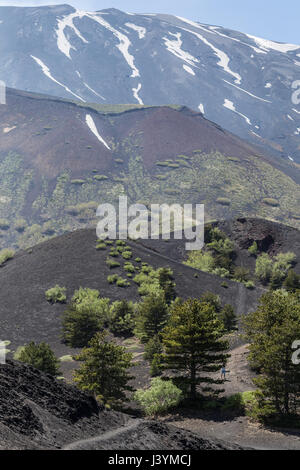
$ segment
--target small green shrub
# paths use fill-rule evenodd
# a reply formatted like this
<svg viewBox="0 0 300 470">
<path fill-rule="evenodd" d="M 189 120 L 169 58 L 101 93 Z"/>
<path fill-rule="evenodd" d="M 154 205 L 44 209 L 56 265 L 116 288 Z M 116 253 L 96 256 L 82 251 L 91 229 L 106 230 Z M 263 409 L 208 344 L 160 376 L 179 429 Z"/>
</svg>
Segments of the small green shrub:
<svg viewBox="0 0 300 470">
<path fill-rule="evenodd" d="M 244 266 L 236 266 L 234 270 L 234 279 L 239 282 L 247 282 L 249 277 L 249 271 L 248 269 L 243 267 Z"/>
<path fill-rule="evenodd" d="M 199 250 L 200 251 L 191 251 L 189 254 L 188 259 L 184 264 L 188 265 L 194 268 L 201 270 L 205 272 L 209 272 L 213 271 L 214 265 L 214 260 L 213 256 L 209 253 L 207 252 L 203 252 Z"/>
<path fill-rule="evenodd" d="M 103 181 L 108 179 L 108 177 L 104 175 L 100 175 L 96 174 L 98 175 L 94 175 L 94 179 L 98 181 Z"/>
<path fill-rule="evenodd" d="M 252 245 L 248 248 L 248 251 L 251 255 L 256 256 L 258 253 L 258 246 L 256 241 L 254 241 Z"/>
<path fill-rule="evenodd" d="M 107 247 L 105 243 L 101 242 L 102 243 L 97 244 L 96 249 L 100 251 L 102 250 L 102 251 L 106 249 L 106 247 Z"/>
<path fill-rule="evenodd" d="M 74 179 L 70 181 L 71 184 L 76 185 L 83 185 L 85 182 L 85 180 L 81 179 Z"/>
<path fill-rule="evenodd" d="M 124 279 L 122 278 L 120 276 L 116 282 L 116 285 L 119 287 L 125 288 L 130 286 L 130 282 L 128 281 L 126 280 L 128 279 Z"/>
<path fill-rule="evenodd" d="M 124 268 L 124 270 L 128 273 L 133 273 L 135 272 L 135 268 L 133 264 L 131 263 L 125 263 Z"/>
<path fill-rule="evenodd" d="M 151 387 L 145 391 L 141 389 L 136 391 L 134 395 L 134 399 L 140 404 L 144 411 L 147 416 L 157 415 L 167 411 L 167 410 L 178 406 L 183 396 L 183 392 L 179 388 L 175 386 L 171 380 L 163 380 L 157 377 L 151 380 Z"/>
<path fill-rule="evenodd" d="M 117 246 L 125 247 L 126 245 L 125 241 L 123 240 L 117 240 L 116 243 Z"/>
<path fill-rule="evenodd" d="M 169 163 L 168 166 L 170 168 L 174 168 L 175 169 L 180 168 L 180 165 L 177 163 Z"/>
<path fill-rule="evenodd" d="M 119 262 L 108 259 L 106 261 L 106 265 L 110 268 L 108 269 L 113 269 L 119 267 L 120 267 L 120 263 Z"/>
<path fill-rule="evenodd" d="M 278 207 L 280 205 L 278 200 L 271 198 L 265 198 L 261 201 L 265 204 L 271 207 Z"/>
<path fill-rule="evenodd" d="M 118 250 L 112 249 L 109 254 L 109 256 L 113 257 L 117 257 L 119 256 L 119 252 L 117 251 Z"/>
<path fill-rule="evenodd" d="M 116 273 L 115 275 L 111 275 L 107 277 L 107 282 L 108 280 L 109 284 L 113 284 L 116 283 L 119 277 Z"/>
<path fill-rule="evenodd" d="M 147 265 L 148 266 L 142 265 L 141 272 L 147 274 L 151 273 L 152 271 L 153 273 L 153 268 Z"/>
<path fill-rule="evenodd" d="M 231 200 L 227 198 L 223 197 L 219 197 L 221 198 L 217 198 L 216 203 L 224 206 L 230 206 L 231 204 Z"/>
<path fill-rule="evenodd" d="M 67 299 L 66 294 L 66 288 L 56 285 L 55 287 L 51 288 L 45 292 L 45 295 L 48 302 L 55 303 L 65 303 Z"/>
<path fill-rule="evenodd" d="M 0 251 L 0 266 L 1 266 L 7 261 L 13 258 L 15 254 L 16 253 L 12 250 L 8 249 L 5 249 Z"/>
<path fill-rule="evenodd" d="M 266 283 L 270 280 L 272 273 L 273 266 L 273 262 L 272 260 L 267 253 L 264 253 L 258 257 L 256 261 L 255 275 L 261 282 Z"/>
<path fill-rule="evenodd" d="M 244 282 L 244 284 L 246 288 L 251 290 L 255 288 L 255 283 L 251 280 Z"/>
<path fill-rule="evenodd" d="M 131 259 L 132 257 L 132 251 L 125 251 L 122 253 L 122 257 L 125 259 Z"/>
<path fill-rule="evenodd" d="M 243 400 L 242 393 L 236 393 L 236 394 L 226 397 L 225 403 L 223 404 L 222 409 L 225 411 L 231 410 L 240 412 L 244 412 L 245 408 Z"/>
<path fill-rule="evenodd" d="M 2 218 L 0 220 L 0 229 L 3 230 L 8 230 L 10 226 L 10 224 L 9 220 Z"/>
<path fill-rule="evenodd" d="M 230 277 L 230 271 L 225 268 L 222 267 L 218 267 L 214 269 L 213 268 L 212 273 L 222 278 L 226 278 Z"/>
</svg>

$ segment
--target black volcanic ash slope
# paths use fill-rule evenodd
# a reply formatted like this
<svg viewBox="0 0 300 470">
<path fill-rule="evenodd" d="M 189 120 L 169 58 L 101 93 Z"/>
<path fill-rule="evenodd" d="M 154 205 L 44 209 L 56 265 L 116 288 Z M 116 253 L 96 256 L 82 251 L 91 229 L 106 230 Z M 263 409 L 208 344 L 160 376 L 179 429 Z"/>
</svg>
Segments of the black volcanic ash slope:
<svg viewBox="0 0 300 470">
<path fill-rule="evenodd" d="M 50 305 L 45 298 L 45 291 L 58 284 L 67 288 L 68 301 L 80 286 L 98 289 L 102 297 L 109 297 L 112 301 L 124 298 L 138 301 L 137 285 L 130 279 L 131 286 L 124 289 L 108 283 L 107 276 L 113 273 L 126 277 L 123 267 L 124 260 L 120 256 L 121 267 L 113 270 L 109 269 L 106 264 L 106 259 L 110 250 L 96 251 L 96 235 L 95 230 L 82 230 L 55 238 L 39 245 L 28 251 L 20 252 L 4 266 L 0 270 L 0 295 L 3 300 L 0 305 L 1 330 L 2 340 L 11 341 L 9 349 L 13 350 L 31 340 L 40 341 L 45 341 L 51 344 L 58 356 L 66 354 L 66 349 L 60 342 L 61 326 L 61 315 L 66 306 L 62 305 Z M 259 288 L 252 291 L 245 288 L 242 284 L 228 281 L 228 288 L 221 287 L 224 280 L 216 276 L 193 269 L 169 258 L 165 257 L 134 242 L 128 242 L 132 249 L 132 263 L 137 256 L 155 268 L 168 266 L 173 270 L 177 289 L 177 294 L 183 298 L 192 297 L 198 297 L 207 290 L 219 295 L 223 303 L 229 303 L 233 305 L 239 315 L 245 313 L 257 306 L 257 301 L 262 292 Z"/>
<path fill-rule="evenodd" d="M 300 274 L 300 233 L 298 229 L 277 223 L 273 221 L 255 218 L 239 218 L 232 220 L 225 220 L 211 223 L 225 233 L 234 244 L 235 257 L 234 262 L 237 266 L 242 266 L 250 270 L 254 274 L 256 258 L 249 254 L 248 249 L 255 241 L 256 242 L 260 253 L 268 253 L 271 257 L 280 253 L 292 252 L 296 255 L 297 263 L 293 269 Z M 138 241 L 144 246 L 152 249 L 160 254 L 176 260 L 185 261 L 188 254 L 185 249 L 184 240 L 170 240 L 169 243 L 163 243 L 159 240 L 149 240 L 145 241 Z"/>
<path fill-rule="evenodd" d="M 125 449 L 129 448 L 138 450 L 151 449 L 205 450 L 216 449 L 237 448 L 230 445 L 203 438 L 188 431 L 181 430 L 162 424 L 140 420 L 133 421 L 129 416 L 113 411 L 107 411 L 92 398 L 74 387 L 67 385 L 29 366 L 13 361 L 8 361 L 6 365 L 0 365 L 0 450 L 40 450 L 68 448 L 72 443 L 97 437 L 102 441 L 96 446 L 94 439 L 81 446 L 76 444 L 70 448 L 101 449 Z"/>
</svg>

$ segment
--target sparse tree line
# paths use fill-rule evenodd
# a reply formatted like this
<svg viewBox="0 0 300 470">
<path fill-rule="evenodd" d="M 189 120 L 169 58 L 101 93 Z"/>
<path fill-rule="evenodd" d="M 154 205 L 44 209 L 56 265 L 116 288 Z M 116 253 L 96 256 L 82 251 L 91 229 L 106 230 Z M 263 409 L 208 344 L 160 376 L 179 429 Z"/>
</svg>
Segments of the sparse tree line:
<svg viewBox="0 0 300 470">
<path fill-rule="evenodd" d="M 244 411 L 257 419 L 264 420 L 276 419 L 281 420 L 285 417 L 299 417 L 300 405 L 300 367 L 292 362 L 292 343 L 300 338 L 300 292 L 298 280 L 288 268 L 283 289 L 271 289 L 261 298 L 257 309 L 242 319 L 243 333 L 250 344 L 249 364 L 258 373 L 254 381 L 257 391 L 240 394 L 224 399 L 220 398 L 223 383 L 218 372 L 230 357 L 229 352 L 228 334 L 237 330 L 237 318 L 231 305 L 222 306 L 219 297 L 211 293 L 206 293 L 199 298 L 184 300 L 177 297 L 172 271 L 168 267 L 157 270 L 145 265 L 137 280 L 142 297 L 139 303 L 124 300 L 112 302 L 107 298 L 103 298 L 97 290 L 82 287 L 75 292 L 63 315 L 62 339 L 69 346 L 83 349 L 75 358 L 82 363 L 74 373 L 74 380 L 78 387 L 93 394 L 106 405 L 114 406 L 125 401 L 133 390 L 131 384 L 134 373 L 133 355 L 126 348 L 115 341 L 115 337 L 137 337 L 144 346 L 144 358 L 149 362 L 152 379 L 150 388 L 136 391 L 134 397 L 148 414 L 154 414 L 178 405 L 182 401 L 197 403 L 214 403 L 225 408 L 243 407 Z M 29 343 L 20 353 L 18 359 L 54 375 L 58 375 L 58 362 L 48 345 Z M 66 290 L 56 286 L 45 293 L 49 302 L 66 302 Z M 280 266 L 294 262 L 291 256 L 284 259 L 279 256 L 275 261 L 274 272 Z"/>
</svg>

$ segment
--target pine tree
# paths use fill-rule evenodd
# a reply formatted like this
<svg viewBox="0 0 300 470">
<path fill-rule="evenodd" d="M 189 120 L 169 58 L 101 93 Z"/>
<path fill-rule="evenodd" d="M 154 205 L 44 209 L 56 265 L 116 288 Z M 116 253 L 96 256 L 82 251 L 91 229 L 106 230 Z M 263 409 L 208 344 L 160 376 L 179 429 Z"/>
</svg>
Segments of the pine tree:
<svg viewBox="0 0 300 470">
<path fill-rule="evenodd" d="M 176 298 L 175 284 L 173 281 L 173 276 L 172 271 L 168 268 L 161 268 L 158 270 L 159 282 L 160 288 L 164 291 L 166 303 L 170 305 L 172 301 Z"/>
<path fill-rule="evenodd" d="M 19 361 L 30 365 L 42 371 L 51 375 L 55 376 L 59 374 L 59 362 L 51 349 L 49 345 L 44 342 L 38 344 L 31 342 L 24 346 L 21 350 L 17 357 Z"/>
<path fill-rule="evenodd" d="M 74 372 L 74 379 L 80 389 L 91 392 L 105 404 L 115 404 L 126 400 L 126 391 L 134 391 L 128 384 L 133 378 L 128 371 L 132 366 L 132 354 L 126 352 L 125 348 L 107 340 L 107 333 L 104 332 L 96 334 L 87 347 L 75 358 L 83 363 L 80 368 Z"/>
<path fill-rule="evenodd" d="M 247 336 L 251 343 L 249 359 L 251 365 L 260 372 L 259 378 L 253 380 L 260 392 L 260 407 L 265 409 L 272 410 L 277 414 L 294 414 L 300 411 L 300 370 L 299 365 L 293 364 L 292 357 L 293 352 L 292 347 L 294 341 L 300 339 L 300 304 L 298 295 L 281 290 L 270 292 L 261 297 L 258 309 L 245 317 L 244 323 Z"/>
<path fill-rule="evenodd" d="M 63 339 L 66 344 L 75 348 L 85 347 L 95 334 L 100 331 L 102 327 L 102 323 L 100 320 L 98 315 L 87 307 L 82 307 L 79 310 L 73 302 L 65 311 L 62 322 L 63 332 Z"/>
<path fill-rule="evenodd" d="M 162 359 L 164 368 L 177 372 L 177 381 L 189 390 L 188 395 L 192 400 L 196 399 L 197 393 L 197 386 L 201 386 L 203 392 L 207 392 L 217 394 L 221 392 L 213 389 L 210 385 L 217 384 L 221 384 L 220 380 L 216 380 L 207 374 L 211 372 L 215 372 L 219 370 L 229 357 L 226 353 L 228 346 L 227 341 L 222 340 L 224 329 L 221 321 L 217 318 L 217 314 L 213 306 L 208 303 L 195 299 L 190 299 L 185 302 L 176 304 L 171 310 L 170 319 L 162 334 L 165 353 Z"/>
<path fill-rule="evenodd" d="M 134 307 L 132 302 L 128 302 L 127 300 L 123 299 L 124 300 L 114 302 L 111 307 L 111 313 L 110 317 L 109 328 L 112 333 L 116 335 L 125 336 L 132 336 L 135 324 L 134 319 Z"/>
<path fill-rule="evenodd" d="M 230 332 L 237 329 L 237 318 L 233 308 L 230 304 L 226 304 L 219 314 L 218 316 L 222 322 L 226 331 Z"/>
<path fill-rule="evenodd" d="M 136 333 L 143 343 L 147 343 L 152 337 L 159 335 L 166 324 L 169 315 L 168 311 L 168 307 L 165 301 L 164 295 L 158 295 L 154 294 L 146 297 L 144 299 L 138 306 L 138 313 L 136 323 Z"/>
<path fill-rule="evenodd" d="M 236 315 L 233 308 L 230 304 L 227 304 L 222 308 L 220 297 L 216 295 L 211 292 L 205 292 L 201 297 L 201 301 L 209 304 L 213 307 L 218 317 L 222 322 L 224 326 L 225 331 L 229 332 L 236 329 L 237 319 Z"/>
</svg>

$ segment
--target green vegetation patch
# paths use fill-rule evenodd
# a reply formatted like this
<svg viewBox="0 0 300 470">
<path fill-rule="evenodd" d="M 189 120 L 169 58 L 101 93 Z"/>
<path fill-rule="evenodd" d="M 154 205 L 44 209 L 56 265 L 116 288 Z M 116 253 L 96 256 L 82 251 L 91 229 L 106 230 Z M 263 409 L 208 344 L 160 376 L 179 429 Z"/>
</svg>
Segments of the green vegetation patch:
<svg viewBox="0 0 300 470">
<path fill-rule="evenodd" d="M 267 205 L 273 207 L 279 207 L 280 205 L 279 201 L 273 198 L 265 198 L 261 200 L 263 201 L 262 202 Z"/>
<path fill-rule="evenodd" d="M 5 262 L 13 258 L 15 254 L 16 253 L 12 250 L 8 249 L 5 249 L 0 251 L 0 266 L 2 266 L 6 263 Z"/>
<path fill-rule="evenodd" d="M 228 198 L 224 197 L 220 197 L 216 199 L 216 203 L 224 206 L 230 206 L 231 204 L 231 200 Z"/>
<path fill-rule="evenodd" d="M 66 289 L 65 287 L 61 287 L 58 285 L 54 286 L 56 287 L 51 288 L 45 292 L 45 295 L 48 302 L 55 303 L 65 303 L 67 299 L 66 294 Z"/>
</svg>

